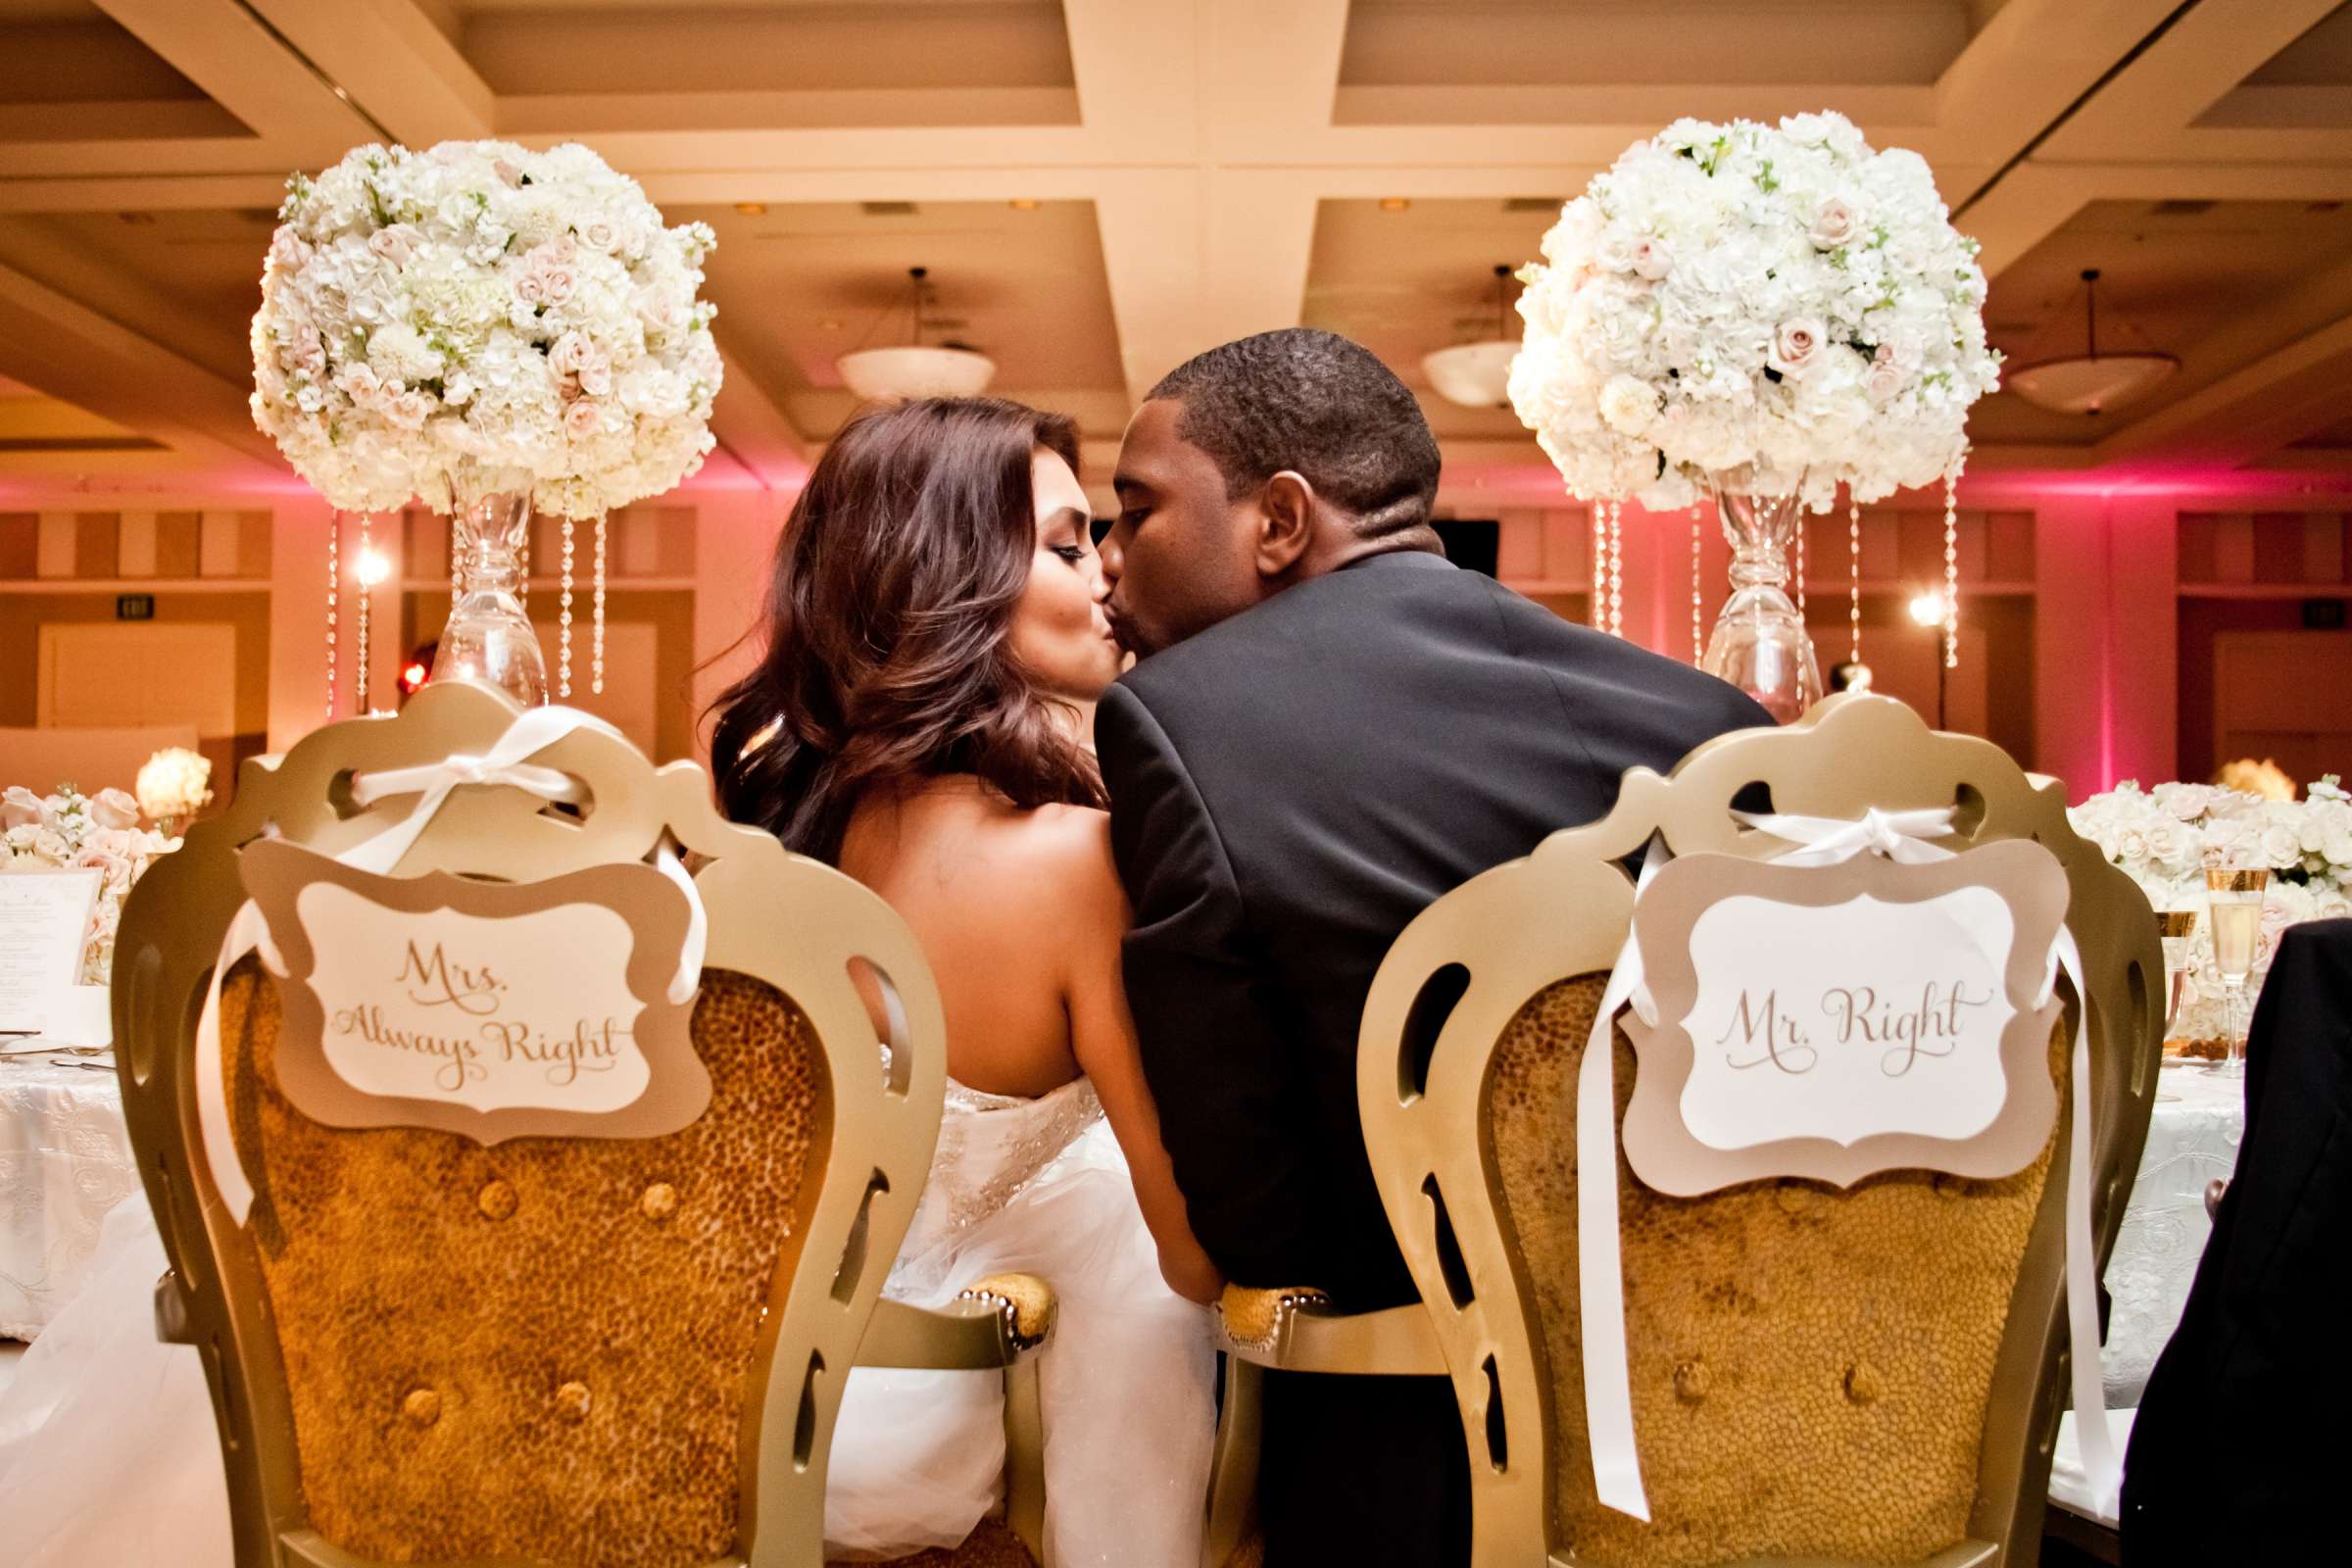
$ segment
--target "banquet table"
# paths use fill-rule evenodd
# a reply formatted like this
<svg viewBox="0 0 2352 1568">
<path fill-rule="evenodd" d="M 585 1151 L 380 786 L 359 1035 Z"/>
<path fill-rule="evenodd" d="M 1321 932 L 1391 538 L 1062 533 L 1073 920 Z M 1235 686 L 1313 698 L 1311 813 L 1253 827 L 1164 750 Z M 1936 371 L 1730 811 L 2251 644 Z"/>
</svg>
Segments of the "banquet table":
<svg viewBox="0 0 2352 1568">
<path fill-rule="evenodd" d="M 31 1339 L 78 1288 L 105 1214 L 140 1186 L 126 1130 L 121 1090 L 111 1057 L 15 1055 L 0 1059 L 0 1338 Z"/>
<path fill-rule="evenodd" d="M 2244 1128 L 2243 1079 L 2219 1077 L 2196 1065 L 2166 1066 L 2161 1073 L 2146 1146 L 2103 1281 L 2111 1298 L 2103 1362 L 2104 1386 L 2109 1408 L 2136 1407 L 2156 1358 L 2178 1325 L 2212 1225 L 2204 1204 L 2208 1182 L 2231 1176 Z"/>
</svg>

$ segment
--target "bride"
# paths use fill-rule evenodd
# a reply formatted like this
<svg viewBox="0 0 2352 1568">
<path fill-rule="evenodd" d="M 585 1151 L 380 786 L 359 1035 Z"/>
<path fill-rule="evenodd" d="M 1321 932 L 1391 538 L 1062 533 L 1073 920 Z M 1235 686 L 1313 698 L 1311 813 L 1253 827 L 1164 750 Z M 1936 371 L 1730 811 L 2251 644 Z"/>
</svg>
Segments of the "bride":
<svg viewBox="0 0 2352 1568">
<path fill-rule="evenodd" d="M 1123 906 L 1083 717 L 1116 672 L 1069 421 L 1000 401 L 922 402 L 860 416 L 836 436 L 798 504 L 778 554 L 764 662 L 720 701 L 713 768 L 728 810 L 868 883 L 907 919 L 933 965 L 950 1027 L 948 1106 L 930 1179 L 885 1291 L 927 1307 L 993 1272 L 1034 1272 L 1054 1286 L 1062 1310 L 1038 1365 L 1046 1423 L 1047 1568 L 1197 1564 L 1213 1428 L 1212 1354 L 1202 1308 L 1220 1282 L 1188 1229 L 1143 1079 L 1117 975 Z M 166 1262 L 147 1203 L 134 1196 L 110 1213 L 85 1286 L 27 1352 L 0 1399 L 0 1537 L 11 1568 L 147 1562 L 224 1568 L 232 1560 L 225 1492 L 210 1398 L 194 1349 L 156 1343 L 149 1298 Z M 851 1373 L 832 1449 L 825 1534 L 829 1557 L 875 1560 L 959 1543 L 998 1501 L 1004 1457 L 1001 1375 L 863 1369 Z"/>
<path fill-rule="evenodd" d="M 1054 1285 L 1061 1312 L 1039 1367 L 1045 1422 L 1046 1566 L 1197 1564 L 1213 1430 L 1212 1356 L 1202 1309 L 1221 1282 L 1190 1230 L 1158 1130 L 1118 976 L 1127 908 L 1112 863 L 1102 791 L 1086 744 L 1092 704 L 1119 673 L 1070 420 L 995 399 L 925 400 L 860 415 L 838 434 L 809 479 L 778 547 L 762 663 L 718 700 L 711 764 L 726 810 L 869 885 L 906 920 L 928 956 L 947 1015 L 950 1086 L 931 1175 L 884 1293 L 928 1307 L 993 1271 L 1033 1272 Z M 958 1544 L 997 1500 L 1004 1460 L 1002 1379 L 993 1373 L 856 1370 L 849 1376 L 831 1455 L 825 1535 L 830 1557 L 870 1559 Z"/>
</svg>

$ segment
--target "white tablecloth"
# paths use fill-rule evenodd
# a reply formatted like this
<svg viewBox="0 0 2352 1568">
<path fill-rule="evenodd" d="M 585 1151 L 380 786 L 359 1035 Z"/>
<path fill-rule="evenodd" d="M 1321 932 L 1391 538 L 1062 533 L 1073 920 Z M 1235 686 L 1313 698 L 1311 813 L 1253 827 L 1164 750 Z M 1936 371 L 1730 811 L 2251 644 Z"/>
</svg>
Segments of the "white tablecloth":
<svg viewBox="0 0 2352 1568">
<path fill-rule="evenodd" d="M 2156 1358 L 2177 1328 L 2211 1226 L 2203 1200 L 2208 1182 L 2232 1174 L 2244 1125 L 2242 1078 L 2220 1078 L 2195 1065 L 2164 1068 L 2141 1164 L 2104 1279 L 2111 1302 L 2103 1365 L 2106 1396 L 2110 1408 L 2136 1407 Z"/>
<path fill-rule="evenodd" d="M 100 1222 L 109 1210 L 140 1186 L 127 1137 L 120 1088 L 110 1057 L 94 1059 L 105 1071 L 22 1057 L 0 1060 L 0 1337 L 29 1340 L 74 1294 L 96 1243 Z"/>
</svg>

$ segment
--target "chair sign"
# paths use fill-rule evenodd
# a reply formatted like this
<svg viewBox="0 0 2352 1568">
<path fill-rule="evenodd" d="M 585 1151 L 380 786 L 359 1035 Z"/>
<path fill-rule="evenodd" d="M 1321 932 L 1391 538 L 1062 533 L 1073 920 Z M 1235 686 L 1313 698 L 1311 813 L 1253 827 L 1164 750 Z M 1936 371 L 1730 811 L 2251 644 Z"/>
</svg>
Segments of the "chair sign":
<svg viewBox="0 0 2352 1568">
<path fill-rule="evenodd" d="M 334 1127 L 424 1127 L 462 1134 L 486 1145 L 525 1136 L 650 1138 L 679 1130 L 699 1118 L 710 1101 L 710 1079 L 688 1035 L 691 998 L 675 1003 L 667 995 L 690 918 L 686 896 L 657 868 L 624 860 L 527 883 L 491 882 L 436 873 L 405 879 L 376 875 L 281 840 L 263 839 L 239 853 L 240 875 L 267 921 L 283 1002 L 274 1069 L 286 1098 L 309 1118 Z"/>
<path fill-rule="evenodd" d="M 2027 1167 L 2046 1146 L 2058 1105 L 2047 1057 L 2060 1004 L 2051 986 L 2053 951 L 2069 901 L 2069 883 L 2056 858 L 2032 840 L 2008 840 L 1920 864 L 1865 853 L 1825 865 L 1789 865 L 1702 852 L 1663 866 L 1636 905 L 1633 927 L 1649 994 L 1625 1025 L 1641 1063 L 1621 1133 L 1628 1164 L 1654 1191 L 1690 1198 L 1751 1180 L 1790 1176 L 1847 1185 L 1889 1168 L 1932 1169 L 1989 1180 Z"/>
</svg>

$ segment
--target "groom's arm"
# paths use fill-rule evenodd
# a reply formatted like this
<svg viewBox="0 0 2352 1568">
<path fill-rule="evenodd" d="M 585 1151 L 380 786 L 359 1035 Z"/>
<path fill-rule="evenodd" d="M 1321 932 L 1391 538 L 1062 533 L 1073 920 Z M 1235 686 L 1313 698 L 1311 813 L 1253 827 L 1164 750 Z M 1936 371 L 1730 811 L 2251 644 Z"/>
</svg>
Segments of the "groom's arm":
<svg viewBox="0 0 2352 1568">
<path fill-rule="evenodd" d="M 1099 755 L 1109 795 L 1114 857 L 1135 916 L 1123 948 L 1123 972 L 1145 1067 L 1193 1231 L 1217 1265 L 1236 1283 L 1259 1287 L 1317 1285 L 1319 1185 L 1310 1153 L 1299 1145 L 1299 1065 L 1264 1004 L 1263 977 L 1238 886 L 1214 822 L 1166 733 L 1132 690 L 1115 685 L 1101 704 L 1096 720 Z"/>
</svg>

